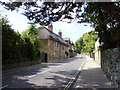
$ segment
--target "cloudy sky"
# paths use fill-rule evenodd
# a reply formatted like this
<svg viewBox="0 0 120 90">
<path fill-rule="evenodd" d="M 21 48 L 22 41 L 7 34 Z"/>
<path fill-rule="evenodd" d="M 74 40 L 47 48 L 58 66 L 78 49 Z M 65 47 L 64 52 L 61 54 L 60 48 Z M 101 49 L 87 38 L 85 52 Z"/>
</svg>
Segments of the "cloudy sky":
<svg viewBox="0 0 120 90">
<path fill-rule="evenodd" d="M 83 34 L 89 31 L 93 30 L 93 28 L 89 26 L 91 25 L 89 24 L 80 24 L 73 22 L 74 23 L 69 23 L 69 24 L 65 22 L 56 22 L 52 23 L 53 25 L 53 30 L 57 35 L 60 29 L 62 32 L 62 37 L 65 38 L 67 37 L 71 39 L 70 40 L 74 42 L 80 38 L 80 36 L 81 38 Z M 19 13 L 23 11 L 18 12 L 14 11 L 10 12 L 12 11 L 8 11 L 1 6 L 0 7 L 0 12 L 2 16 L 6 16 L 7 15 L 8 20 L 12 26 L 12 28 L 21 33 L 22 31 L 26 30 L 29 26 L 28 22 L 30 21 L 23 15 Z M 86 25 L 88 26 L 83 26 Z"/>
</svg>

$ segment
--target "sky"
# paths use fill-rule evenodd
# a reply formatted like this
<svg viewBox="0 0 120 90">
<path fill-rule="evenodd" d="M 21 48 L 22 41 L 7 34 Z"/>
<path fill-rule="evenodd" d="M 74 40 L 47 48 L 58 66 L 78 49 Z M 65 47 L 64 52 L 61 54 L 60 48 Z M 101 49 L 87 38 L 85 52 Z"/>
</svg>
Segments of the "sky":
<svg viewBox="0 0 120 90">
<path fill-rule="evenodd" d="M 91 26 L 90 28 L 90 24 L 85 24 L 87 23 L 81 24 L 75 22 L 71 23 L 61 22 L 54 22 L 52 23 L 53 27 L 53 32 L 57 34 L 58 34 L 59 30 L 63 31 L 62 32 L 62 38 L 71 38 L 69 39 L 75 43 L 80 37 L 82 37 L 83 34 L 92 30 L 94 30 Z M 0 12 L 2 16 L 6 16 L 7 15 L 8 20 L 10 24 L 14 30 L 19 32 L 20 33 L 26 30 L 31 25 L 27 23 L 29 22 L 29 21 L 26 16 L 25 16 L 21 14 L 22 10 L 18 11 L 20 12 L 14 11 L 12 11 L 12 12 L 5 9 L 0 5 Z M 86 25 L 88 26 L 83 26 Z"/>
</svg>

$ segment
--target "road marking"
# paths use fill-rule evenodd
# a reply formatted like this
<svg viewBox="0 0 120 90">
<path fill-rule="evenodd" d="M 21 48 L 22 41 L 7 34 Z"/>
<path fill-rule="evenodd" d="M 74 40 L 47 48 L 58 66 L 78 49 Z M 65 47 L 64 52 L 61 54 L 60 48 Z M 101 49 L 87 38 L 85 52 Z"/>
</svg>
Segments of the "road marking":
<svg viewBox="0 0 120 90">
<path fill-rule="evenodd" d="M 27 77 L 28 79 L 36 76 L 37 75 L 41 74 L 51 70 L 52 69 L 47 69 L 49 70 L 46 70 L 42 72 L 36 74 L 36 75 L 32 75 Z"/>
<path fill-rule="evenodd" d="M 67 65 L 65 64 L 67 63 L 63 64 L 63 65 Z"/>
<path fill-rule="evenodd" d="M 60 67 L 64 65 L 66 65 L 66 63 L 58 66 L 55 67 Z"/>
<path fill-rule="evenodd" d="M 51 70 L 52 69 L 47 69 L 49 70 L 46 70 L 42 72 L 41 72 L 37 74 L 41 74 Z"/>
<path fill-rule="evenodd" d="M 8 87 L 10 85 L 6 85 L 0 88 L 1 89 Z"/>
<path fill-rule="evenodd" d="M 59 67 L 61 66 L 56 66 Z"/>
<path fill-rule="evenodd" d="M 76 78 L 78 74 L 82 69 L 84 65 L 86 60 L 85 60 L 77 71 L 72 78 L 65 87 L 64 90 L 68 90 L 71 85 Z"/>
</svg>

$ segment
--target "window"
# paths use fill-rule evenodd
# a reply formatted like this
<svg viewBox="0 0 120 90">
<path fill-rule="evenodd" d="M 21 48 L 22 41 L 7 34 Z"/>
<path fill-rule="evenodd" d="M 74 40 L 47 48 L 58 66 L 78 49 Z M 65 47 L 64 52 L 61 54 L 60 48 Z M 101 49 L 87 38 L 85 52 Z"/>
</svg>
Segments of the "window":
<svg viewBox="0 0 120 90">
<path fill-rule="evenodd" d="M 54 57 L 56 53 L 54 50 Z"/>
<path fill-rule="evenodd" d="M 58 47 L 58 42 L 56 42 L 56 47 Z"/>
</svg>

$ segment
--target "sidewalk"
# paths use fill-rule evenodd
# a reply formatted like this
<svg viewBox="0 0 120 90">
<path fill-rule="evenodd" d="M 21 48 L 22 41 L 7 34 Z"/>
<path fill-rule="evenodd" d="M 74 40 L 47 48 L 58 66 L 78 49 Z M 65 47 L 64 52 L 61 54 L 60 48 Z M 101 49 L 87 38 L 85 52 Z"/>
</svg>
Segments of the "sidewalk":
<svg viewBox="0 0 120 90">
<path fill-rule="evenodd" d="M 88 57 L 83 67 L 83 68 L 80 72 L 80 74 L 77 79 L 73 87 L 74 88 L 112 88 L 112 86 L 110 82 L 108 80 L 103 72 L 100 67 L 101 66 L 97 64 L 92 58 Z"/>
</svg>

